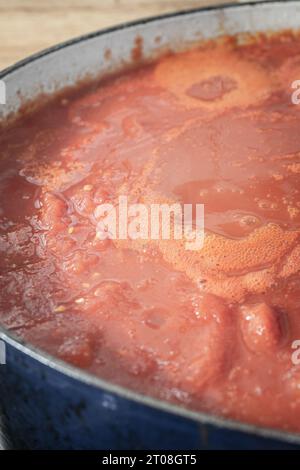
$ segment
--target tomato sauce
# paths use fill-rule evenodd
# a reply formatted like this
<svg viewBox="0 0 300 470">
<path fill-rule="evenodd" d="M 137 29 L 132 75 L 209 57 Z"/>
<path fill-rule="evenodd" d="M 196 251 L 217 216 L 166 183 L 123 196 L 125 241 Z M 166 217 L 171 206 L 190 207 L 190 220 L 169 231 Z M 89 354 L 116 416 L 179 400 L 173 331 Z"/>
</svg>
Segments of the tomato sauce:
<svg viewBox="0 0 300 470">
<path fill-rule="evenodd" d="M 60 358 L 114 383 L 196 410 L 201 410 L 246 422 L 300 432 L 300 368 L 292 362 L 292 342 L 300 338 L 300 107 L 292 103 L 292 82 L 300 78 L 300 38 L 296 35 L 283 33 L 243 43 L 233 38 L 203 44 L 185 52 L 164 57 L 154 63 L 116 77 L 68 91 L 2 128 L 0 134 L 0 321 L 9 331 Z M 175 202 L 205 205 L 205 237 L 203 249 L 186 251 L 182 240 L 102 240 L 97 234 L 94 214 L 97 206 L 104 203 L 117 204 L 119 195 L 128 195 L 131 202 Z"/>
</svg>

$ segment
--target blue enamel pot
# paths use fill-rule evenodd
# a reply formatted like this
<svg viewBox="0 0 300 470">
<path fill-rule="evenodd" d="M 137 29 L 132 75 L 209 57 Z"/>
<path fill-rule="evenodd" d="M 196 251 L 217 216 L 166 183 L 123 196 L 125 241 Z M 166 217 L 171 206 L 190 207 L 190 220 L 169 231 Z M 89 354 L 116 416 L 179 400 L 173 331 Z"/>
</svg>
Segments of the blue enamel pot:
<svg viewBox="0 0 300 470">
<path fill-rule="evenodd" d="M 289 449 L 300 448 L 300 435 L 252 426 L 192 411 L 135 393 L 107 382 L 69 365 L 21 341 L 0 327 L 1 346 L 6 348 L 6 365 L 0 365 L 0 425 L 3 448 L 32 449 L 140 449 L 146 450 L 179 449 Z M 142 38 L 144 59 L 153 59 L 166 49 L 175 51 L 189 43 L 226 34 L 300 28 L 300 1 L 275 2 L 271 1 L 251 4 L 218 6 L 143 20 L 98 32 L 61 44 L 31 57 L 3 71 L 0 75 L 6 86 L 6 105 L 0 105 L 0 119 L 4 119 L 11 113 L 15 113 L 25 102 L 33 99 L 41 93 L 50 94 L 71 85 L 87 77 L 94 77 L 120 70 L 132 61 L 132 50 L 136 45 L 136 37 Z"/>
</svg>

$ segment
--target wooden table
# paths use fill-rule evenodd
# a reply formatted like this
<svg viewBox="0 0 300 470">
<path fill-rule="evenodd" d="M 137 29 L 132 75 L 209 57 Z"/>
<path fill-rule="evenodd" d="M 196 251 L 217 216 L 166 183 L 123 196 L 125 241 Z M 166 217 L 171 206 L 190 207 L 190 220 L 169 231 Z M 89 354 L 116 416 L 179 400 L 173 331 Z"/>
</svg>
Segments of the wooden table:
<svg viewBox="0 0 300 470">
<path fill-rule="evenodd" d="M 143 17 L 160 14 L 172 11 L 199 7 L 199 6 L 225 3 L 230 0 L 0 0 L 0 70 L 13 63 L 33 53 L 70 38 L 115 24 Z"/>
</svg>

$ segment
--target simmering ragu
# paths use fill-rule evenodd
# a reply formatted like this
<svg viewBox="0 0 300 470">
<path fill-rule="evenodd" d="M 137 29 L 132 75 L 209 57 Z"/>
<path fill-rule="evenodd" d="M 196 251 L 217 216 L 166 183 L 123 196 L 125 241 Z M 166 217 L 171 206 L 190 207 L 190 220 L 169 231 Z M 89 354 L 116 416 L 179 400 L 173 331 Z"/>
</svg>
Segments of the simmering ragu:
<svg viewBox="0 0 300 470">
<path fill-rule="evenodd" d="M 294 104 L 292 83 L 300 78 L 300 38 L 290 32 L 271 36 L 261 36 L 243 43 L 233 37 L 201 44 L 188 51 L 168 56 L 115 77 L 68 90 L 37 106 L 0 129 L 0 321 L 9 331 L 55 356 L 112 382 L 186 407 L 265 426 L 300 432 L 300 369 L 292 359 L 294 341 L 300 339 L 300 105 Z M 205 204 L 205 239 L 202 249 L 187 250 L 182 239 L 115 239 L 98 236 L 95 210 L 101 204 L 117 204 L 120 196 L 126 195 L 131 203 L 156 204 Z"/>
</svg>

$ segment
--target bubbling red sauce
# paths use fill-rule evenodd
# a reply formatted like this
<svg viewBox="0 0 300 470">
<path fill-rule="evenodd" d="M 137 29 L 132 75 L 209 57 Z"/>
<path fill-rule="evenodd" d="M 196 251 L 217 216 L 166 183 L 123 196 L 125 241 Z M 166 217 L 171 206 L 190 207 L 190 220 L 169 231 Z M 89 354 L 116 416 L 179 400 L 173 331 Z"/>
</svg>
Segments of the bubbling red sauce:
<svg viewBox="0 0 300 470">
<path fill-rule="evenodd" d="M 3 127 L 0 133 L 0 322 L 11 332 L 61 359 L 110 381 L 143 393 L 187 407 L 251 423 L 300 432 L 300 368 L 292 362 L 292 342 L 300 337 L 300 107 L 292 104 L 292 82 L 300 78 L 300 39 L 295 35 L 284 33 L 241 44 L 233 38 L 203 44 L 191 50 L 162 58 L 155 63 L 107 80 L 67 91 Z M 127 195 L 133 203 L 203 203 L 205 207 L 205 240 L 202 249 L 191 251 L 185 250 L 183 240 L 102 240 L 97 234 L 94 212 L 100 203 L 116 204 L 120 195 Z"/>
</svg>

